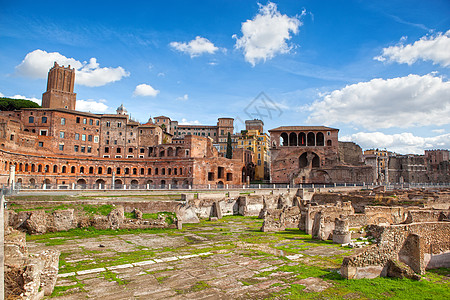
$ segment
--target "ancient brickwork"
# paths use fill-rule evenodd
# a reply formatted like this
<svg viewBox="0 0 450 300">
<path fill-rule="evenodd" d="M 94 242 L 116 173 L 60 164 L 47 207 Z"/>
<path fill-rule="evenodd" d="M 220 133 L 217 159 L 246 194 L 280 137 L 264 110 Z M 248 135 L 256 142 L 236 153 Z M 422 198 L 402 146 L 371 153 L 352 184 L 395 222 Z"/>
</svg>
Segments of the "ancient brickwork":
<svg viewBox="0 0 450 300">
<path fill-rule="evenodd" d="M 372 227 L 371 231 L 378 240 L 377 244 L 371 246 L 356 254 L 344 259 L 341 269 L 341 274 L 347 278 L 370 278 L 387 275 L 387 267 L 389 261 L 399 261 L 404 263 L 414 270 L 416 273 L 423 274 L 426 269 L 440 267 L 450 267 L 450 235 L 448 235 L 450 228 L 450 222 L 425 222 L 402 225 L 395 225 L 383 227 L 377 226 Z"/>
</svg>

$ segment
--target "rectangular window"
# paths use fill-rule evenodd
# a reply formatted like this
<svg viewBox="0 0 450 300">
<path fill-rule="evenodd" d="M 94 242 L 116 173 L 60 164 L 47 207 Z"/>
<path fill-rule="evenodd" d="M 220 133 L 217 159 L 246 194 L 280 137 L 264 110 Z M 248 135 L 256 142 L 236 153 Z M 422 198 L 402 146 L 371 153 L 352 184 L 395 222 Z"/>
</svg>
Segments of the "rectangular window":
<svg viewBox="0 0 450 300">
<path fill-rule="evenodd" d="M 117 153 L 121 153 L 121 148 L 117 148 L 116 151 Z"/>
<path fill-rule="evenodd" d="M 85 146 L 81 146 L 81 152 L 84 153 L 85 153 L 86 146 L 85 148 Z"/>
<path fill-rule="evenodd" d="M 43 142 L 39 142 L 38 145 L 39 147 L 43 147 Z"/>
<path fill-rule="evenodd" d="M 89 119 L 89 125 L 93 125 L 93 120 L 91 119 Z"/>
<path fill-rule="evenodd" d="M 110 121 L 106 122 L 106 127 L 110 127 L 110 122 L 108 122 Z"/>
<path fill-rule="evenodd" d="M 65 138 L 65 132 L 61 131 L 60 134 L 60 138 L 63 139 Z"/>
<path fill-rule="evenodd" d="M 85 117 L 83 120 L 83 124 L 87 124 L 87 119 Z"/>
<path fill-rule="evenodd" d="M 59 150 L 62 151 L 64 150 L 64 145 L 62 144 L 59 145 Z"/>
<path fill-rule="evenodd" d="M 82 141 L 86 141 L 86 135 L 84 134 L 82 134 Z"/>
<path fill-rule="evenodd" d="M 75 140 L 79 140 L 79 133 L 75 133 Z"/>
<path fill-rule="evenodd" d="M 121 128 L 122 127 L 122 123 L 120 122 L 118 122 L 117 125 L 117 127 Z"/>
<path fill-rule="evenodd" d="M 41 130 L 40 133 L 41 136 L 47 136 L 47 130 Z"/>
<path fill-rule="evenodd" d="M 74 145 L 74 151 L 77 152 L 79 151 L 79 146 L 78 145 Z"/>
<path fill-rule="evenodd" d="M 47 123 L 47 117 L 42 117 L 42 123 Z"/>
<path fill-rule="evenodd" d="M 76 117 L 76 123 L 80 123 L 80 117 Z"/>
<path fill-rule="evenodd" d="M 94 143 L 99 143 L 99 136 L 94 136 Z"/>
<path fill-rule="evenodd" d="M 103 152 L 108 153 L 109 153 L 109 147 L 105 147 L 105 151 Z"/>
<path fill-rule="evenodd" d="M 88 141 L 91 142 L 92 142 L 93 135 L 92 137 L 92 135 L 88 135 Z"/>
<path fill-rule="evenodd" d="M 109 145 L 109 140 L 106 140 L 106 144 Z"/>
<path fill-rule="evenodd" d="M 96 120 L 96 125 L 99 126 L 99 120 Z"/>
<path fill-rule="evenodd" d="M 87 153 L 91 153 L 92 149 L 91 147 L 87 147 Z"/>
<path fill-rule="evenodd" d="M 61 125 L 65 125 L 66 123 L 66 119 L 65 118 L 61 118 Z"/>
<path fill-rule="evenodd" d="M 29 123 L 34 123 L 34 118 L 35 117 L 31 116 L 29 118 Z"/>
<path fill-rule="evenodd" d="M 117 145 L 117 140 L 114 140 L 114 145 Z"/>
</svg>

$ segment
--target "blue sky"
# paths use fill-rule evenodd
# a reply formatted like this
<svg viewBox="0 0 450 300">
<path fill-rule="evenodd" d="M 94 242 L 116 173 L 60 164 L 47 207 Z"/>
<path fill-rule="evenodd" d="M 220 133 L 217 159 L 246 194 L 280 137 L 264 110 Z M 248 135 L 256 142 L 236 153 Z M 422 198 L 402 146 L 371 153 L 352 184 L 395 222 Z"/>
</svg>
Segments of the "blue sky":
<svg viewBox="0 0 450 300">
<path fill-rule="evenodd" d="M 340 139 L 358 143 L 364 148 L 378 147 L 403 153 L 423 153 L 423 149 L 450 148 L 450 1 L 281 1 L 267 2 L 247 1 L 78 1 L 74 4 L 58 1 L 0 1 L 0 94 L 7 97 L 21 97 L 39 101 L 46 87 L 46 75 L 54 60 L 65 65 L 70 64 L 77 69 L 76 81 L 77 109 L 99 113 L 113 112 L 122 102 L 133 118 L 145 123 L 150 116 L 166 115 L 174 120 L 195 124 L 214 124 L 221 116 L 237 118 L 236 129 L 244 129 L 241 120 L 259 116 L 267 129 L 285 125 L 327 125 L 340 129 Z"/>
</svg>

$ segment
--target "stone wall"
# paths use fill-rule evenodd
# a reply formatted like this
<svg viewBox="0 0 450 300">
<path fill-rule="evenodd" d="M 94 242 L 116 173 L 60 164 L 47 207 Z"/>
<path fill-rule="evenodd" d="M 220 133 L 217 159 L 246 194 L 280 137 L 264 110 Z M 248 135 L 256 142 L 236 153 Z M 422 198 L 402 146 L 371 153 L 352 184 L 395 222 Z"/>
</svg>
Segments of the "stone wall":
<svg viewBox="0 0 450 300">
<path fill-rule="evenodd" d="M 450 233 L 450 222 L 426 222 L 422 223 L 417 223 L 386 226 L 374 226 L 369 229 L 373 236 L 378 240 L 377 244 L 371 246 L 351 256 L 344 258 L 341 270 L 341 274 L 348 279 L 355 278 L 371 278 L 388 275 L 388 268 L 389 262 L 395 261 L 399 261 L 405 264 L 415 272 L 420 274 L 424 273 L 426 269 L 441 267 L 450 267 Z"/>
</svg>

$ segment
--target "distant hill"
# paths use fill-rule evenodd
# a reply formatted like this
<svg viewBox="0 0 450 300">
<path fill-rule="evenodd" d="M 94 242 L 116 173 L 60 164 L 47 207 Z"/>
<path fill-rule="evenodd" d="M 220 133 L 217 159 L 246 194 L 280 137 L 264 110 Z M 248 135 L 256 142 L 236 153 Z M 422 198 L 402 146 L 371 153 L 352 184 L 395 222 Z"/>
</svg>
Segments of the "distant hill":
<svg viewBox="0 0 450 300">
<path fill-rule="evenodd" d="M 40 108 L 41 106 L 34 102 L 29 100 L 21 99 L 14 99 L 2 97 L 0 97 L 0 111 L 11 111 L 18 110 L 24 108 Z"/>
</svg>

